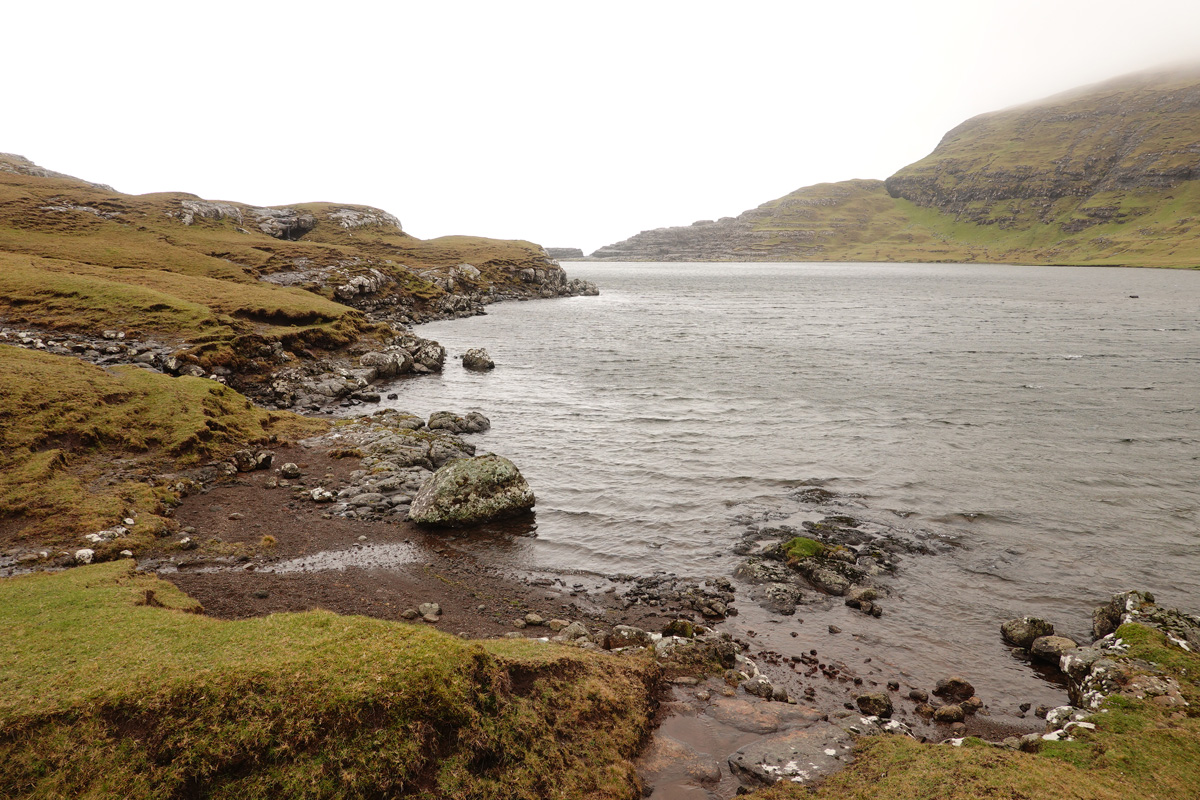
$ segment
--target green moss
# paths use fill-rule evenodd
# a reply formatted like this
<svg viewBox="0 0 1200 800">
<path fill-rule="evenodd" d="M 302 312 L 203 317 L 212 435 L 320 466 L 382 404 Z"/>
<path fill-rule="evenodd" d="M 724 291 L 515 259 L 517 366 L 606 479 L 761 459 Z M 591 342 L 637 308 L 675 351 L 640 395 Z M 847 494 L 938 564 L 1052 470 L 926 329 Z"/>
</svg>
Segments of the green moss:
<svg viewBox="0 0 1200 800">
<path fill-rule="evenodd" d="M 804 537 L 795 537 L 782 545 L 785 554 L 789 560 L 797 561 L 808 558 L 821 557 L 827 554 L 827 546 L 816 540 Z"/>
<path fill-rule="evenodd" d="M 629 797 L 637 793 L 631 758 L 649 727 L 651 664 L 525 641 L 474 643 L 418 626 L 311 611 L 228 623 L 197 615 L 195 603 L 168 584 L 115 563 L 0 582 L 0 763 L 0 795 L 7 797 L 331 797 L 417 796 L 523 798 L 560 797 Z"/>
</svg>

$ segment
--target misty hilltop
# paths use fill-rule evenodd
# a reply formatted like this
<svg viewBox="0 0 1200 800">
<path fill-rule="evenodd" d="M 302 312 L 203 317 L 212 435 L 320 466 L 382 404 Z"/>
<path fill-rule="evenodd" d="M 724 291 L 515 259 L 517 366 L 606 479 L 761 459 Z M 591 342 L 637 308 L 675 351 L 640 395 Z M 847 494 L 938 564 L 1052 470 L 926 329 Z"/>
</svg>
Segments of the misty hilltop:
<svg viewBox="0 0 1200 800">
<path fill-rule="evenodd" d="M 592 258 L 611 260 L 695 261 L 960 261 L 1192 267 L 1200 264 L 1200 242 L 1193 231 L 1200 213 L 1200 65 L 1183 70 L 1138 73 L 1019 106 L 974 117 L 948 132 L 930 155 L 883 180 L 854 180 L 808 186 L 734 217 L 646 231 L 593 252 Z"/>
</svg>

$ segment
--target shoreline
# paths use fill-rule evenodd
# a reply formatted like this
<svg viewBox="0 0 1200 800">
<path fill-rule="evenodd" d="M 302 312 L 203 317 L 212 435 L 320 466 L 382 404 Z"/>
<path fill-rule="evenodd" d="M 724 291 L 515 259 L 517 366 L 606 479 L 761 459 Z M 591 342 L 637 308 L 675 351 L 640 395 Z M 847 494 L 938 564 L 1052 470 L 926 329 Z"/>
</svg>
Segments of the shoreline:
<svg viewBox="0 0 1200 800">
<path fill-rule="evenodd" d="M 483 532 L 429 532 L 409 523 L 337 517 L 304 495 L 317 484 L 335 489 L 353 483 L 358 456 L 325 452 L 304 442 L 274 447 L 274 463 L 293 462 L 301 465 L 302 479 L 286 487 L 270 469 L 209 471 L 210 480 L 172 509 L 183 540 L 168 542 L 138 565 L 172 581 L 219 619 L 241 619 L 314 608 L 395 621 L 427 602 L 442 608 L 435 622 L 419 623 L 471 638 L 549 638 L 556 632 L 542 624 L 519 623 L 528 614 L 582 624 L 603 641 L 621 624 L 656 635 L 680 617 L 728 634 L 739 651 L 741 676 L 709 677 L 681 674 L 659 687 L 664 692 L 655 734 L 638 765 L 653 786 L 702 786 L 713 796 L 729 796 L 741 782 L 721 759 L 709 759 L 700 779 L 690 767 L 706 745 L 738 743 L 737 751 L 759 741 L 830 725 L 861 734 L 886 726 L 875 719 L 862 730 L 862 705 L 853 703 L 867 689 L 895 697 L 897 731 L 935 742 L 975 735 L 995 741 L 1045 729 L 1042 719 L 1030 716 L 1027 724 L 1006 724 L 979 713 L 951 726 L 927 724 L 906 706 L 919 703 L 906 693 L 927 691 L 877 667 L 853 667 L 815 651 L 795 656 L 761 644 L 733 613 L 754 603 L 748 582 L 718 575 L 693 583 L 658 575 L 581 577 L 564 571 L 503 569 L 482 562 L 490 551 L 529 533 L 527 521 L 496 525 Z M 710 616 L 685 599 L 691 584 L 710 584 L 709 593 L 740 596 Z M 311 560 L 333 552 L 342 563 L 329 569 Z M 783 700 L 758 695 L 763 684 L 784 690 Z M 280 565 L 310 558 L 309 568 L 281 572 Z M 858 654 L 864 664 L 888 660 L 869 650 Z M 752 548 L 736 555 L 755 557 L 759 540 L 749 537 Z M 801 685 L 821 687 L 808 696 Z M 825 603 L 841 601 L 835 592 Z"/>
</svg>

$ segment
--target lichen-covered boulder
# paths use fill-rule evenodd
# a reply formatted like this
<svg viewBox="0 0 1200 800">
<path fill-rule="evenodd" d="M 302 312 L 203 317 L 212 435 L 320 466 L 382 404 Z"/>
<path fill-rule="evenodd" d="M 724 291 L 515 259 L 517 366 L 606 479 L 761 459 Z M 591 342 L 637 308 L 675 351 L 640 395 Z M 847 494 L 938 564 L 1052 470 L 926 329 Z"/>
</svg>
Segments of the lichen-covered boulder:
<svg viewBox="0 0 1200 800">
<path fill-rule="evenodd" d="M 535 502 L 534 494 L 516 466 L 509 460 L 494 454 L 487 454 L 480 456 L 456 460 L 442 466 L 423 484 L 411 504 L 409 519 L 418 523 L 434 525 L 471 525 L 508 517 L 531 509 Z"/>
<path fill-rule="evenodd" d="M 465 352 L 462 357 L 463 368 L 474 371 L 487 371 L 492 369 L 496 366 L 487 351 L 482 348 L 472 348 Z"/>
</svg>

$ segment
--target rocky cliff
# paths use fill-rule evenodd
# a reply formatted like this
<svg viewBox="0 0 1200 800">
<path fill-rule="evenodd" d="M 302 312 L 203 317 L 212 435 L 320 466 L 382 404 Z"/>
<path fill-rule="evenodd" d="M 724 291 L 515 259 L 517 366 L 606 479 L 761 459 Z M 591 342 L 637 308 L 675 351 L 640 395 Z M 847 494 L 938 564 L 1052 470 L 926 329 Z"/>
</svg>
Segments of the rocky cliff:
<svg viewBox="0 0 1200 800">
<path fill-rule="evenodd" d="M 1200 263 L 1200 246 L 1191 232 L 1200 212 L 1200 69 L 1135 74 L 1019 107 L 974 117 L 947 133 L 933 153 L 882 182 L 857 180 L 807 187 L 734 217 L 648 231 L 596 251 L 591 257 L 610 260 L 713 261 L 736 260 L 790 261 L 833 260 L 960 261 L 1194 266 Z"/>
<path fill-rule="evenodd" d="M 897 172 L 885 182 L 890 195 L 978 224 L 1022 228 L 1038 224 L 1057 225 L 1069 233 L 1109 221 L 1126 222 L 1150 212 L 1153 197 L 1200 177 L 1200 70 L 1184 72 L 1138 74 L 1051 98 L 1030 105 L 974 117 L 948 132 L 930 156 Z"/>
<path fill-rule="evenodd" d="M 581 248 L 560 248 L 548 247 L 546 250 L 549 256 L 557 260 L 564 259 L 581 259 L 585 256 Z"/>
</svg>

